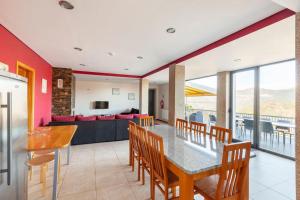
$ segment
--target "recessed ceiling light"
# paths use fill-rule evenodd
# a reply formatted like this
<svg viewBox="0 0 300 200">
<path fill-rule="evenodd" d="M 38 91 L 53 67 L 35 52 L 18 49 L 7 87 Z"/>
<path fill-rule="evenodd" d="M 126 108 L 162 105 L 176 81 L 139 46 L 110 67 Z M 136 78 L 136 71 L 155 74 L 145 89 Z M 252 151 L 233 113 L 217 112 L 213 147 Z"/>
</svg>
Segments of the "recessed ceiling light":
<svg viewBox="0 0 300 200">
<path fill-rule="evenodd" d="M 130 70 L 128 68 L 124 68 L 125 72 L 126 71 Z"/>
<path fill-rule="evenodd" d="M 110 52 L 106 53 L 110 56 L 114 56 L 116 54 L 112 52 Z"/>
<path fill-rule="evenodd" d="M 176 29 L 171 27 L 165 30 L 167 31 L 165 32 L 170 33 L 175 33 L 176 31 Z"/>
<path fill-rule="evenodd" d="M 236 62 L 240 62 L 242 60 L 240 59 L 235 59 L 232 61 Z"/>
<path fill-rule="evenodd" d="M 60 0 L 59 3 L 59 5 L 63 8 L 70 10 L 74 9 L 74 6 L 69 2 L 64 0 Z"/>
<path fill-rule="evenodd" d="M 143 57 L 141 56 L 137 56 L 137 59 L 143 59 Z"/>
<path fill-rule="evenodd" d="M 84 64 L 79 64 L 82 66 L 87 66 Z"/>
<path fill-rule="evenodd" d="M 74 47 L 74 49 L 78 51 L 82 51 L 82 49 L 78 47 Z"/>
</svg>

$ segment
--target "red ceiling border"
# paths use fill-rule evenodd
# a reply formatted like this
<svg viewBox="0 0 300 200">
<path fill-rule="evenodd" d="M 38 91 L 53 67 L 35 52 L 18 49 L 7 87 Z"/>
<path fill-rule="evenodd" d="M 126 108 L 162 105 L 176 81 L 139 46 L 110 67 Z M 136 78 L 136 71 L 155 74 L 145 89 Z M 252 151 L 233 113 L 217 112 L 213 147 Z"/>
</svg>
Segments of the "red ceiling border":
<svg viewBox="0 0 300 200">
<path fill-rule="evenodd" d="M 75 74 L 82 74 L 89 75 L 104 76 L 118 77 L 131 78 L 142 78 L 141 76 L 135 75 L 121 74 L 111 73 L 95 72 L 87 71 L 73 70 L 72 72 Z"/>
<path fill-rule="evenodd" d="M 275 23 L 294 15 L 296 13 L 295 12 L 288 9 L 284 9 L 284 10 L 278 12 L 270 16 L 259 21 L 244 28 L 221 39 L 214 42 L 199 49 L 186 55 L 166 64 L 151 71 L 141 76 L 141 78 L 144 78 L 148 76 L 163 70 L 169 68 L 170 65 L 177 64 L 209 51 L 228 43 L 259 30 Z"/>
</svg>

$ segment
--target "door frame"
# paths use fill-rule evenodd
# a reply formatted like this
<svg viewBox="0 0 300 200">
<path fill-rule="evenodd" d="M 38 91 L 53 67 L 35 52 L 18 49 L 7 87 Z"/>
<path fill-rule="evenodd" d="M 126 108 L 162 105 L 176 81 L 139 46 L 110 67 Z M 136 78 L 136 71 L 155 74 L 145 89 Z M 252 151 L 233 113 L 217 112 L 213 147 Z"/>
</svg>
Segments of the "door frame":
<svg viewBox="0 0 300 200">
<path fill-rule="evenodd" d="M 19 76 L 20 69 L 23 69 L 31 73 L 31 77 L 28 78 L 31 80 L 28 80 L 28 88 L 26 88 L 30 91 L 28 93 L 29 95 L 27 99 L 28 101 L 28 130 L 30 131 L 34 129 L 34 117 L 35 93 L 35 69 L 19 61 L 17 61 L 16 68 L 16 74 L 18 74 Z M 30 87 L 29 83 L 32 83 Z"/>
</svg>

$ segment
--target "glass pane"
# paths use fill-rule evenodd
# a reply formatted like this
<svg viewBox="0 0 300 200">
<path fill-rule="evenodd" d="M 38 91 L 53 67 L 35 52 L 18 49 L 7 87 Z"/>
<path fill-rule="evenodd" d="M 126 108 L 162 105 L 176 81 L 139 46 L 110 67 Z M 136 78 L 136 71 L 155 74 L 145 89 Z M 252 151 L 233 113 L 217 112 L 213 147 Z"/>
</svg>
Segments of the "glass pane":
<svg viewBox="0 0 300 200">
<path fill-rule="evenodd" d="M 188 81 L 186 81 L 185 89 L 186 103 L 186 119 L 190 121 L 196 121 L 208 124 L 209 126 L 215 124 L 217 119 L 216 112 L 216 105 L 217 83 L 217 76 L 212 76 Z"/>
<path fill-rule="evenodd" d="M 295 62 L 292 61 L 265 66 L 260 68 L 260 130 L 259 147 L 268 150 L 291 157 L 295 157 L 295 86 Z"/>
<path fill-rule="evenodd" d="M 245 71 L 234 73 L 233 78 L 233 122 L 232 128 L 233 132 L 233 138 L 243 141 L 248 141 L 250 140 L 253 144 L 253 140 L 254 134 L 253 135 L 254 123 L 253 124 L 254 119 L 254 70 Z"/>
</svg>

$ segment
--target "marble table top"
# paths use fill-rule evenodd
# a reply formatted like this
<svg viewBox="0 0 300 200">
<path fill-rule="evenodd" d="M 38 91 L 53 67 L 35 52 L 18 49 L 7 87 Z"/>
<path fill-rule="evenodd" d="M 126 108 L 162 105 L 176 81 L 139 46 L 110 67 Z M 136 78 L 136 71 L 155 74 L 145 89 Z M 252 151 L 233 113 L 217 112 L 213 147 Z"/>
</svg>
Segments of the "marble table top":
<svg viewBox="0 0 300 200">
<path fill-rule="evenodd" d="M 164 142 L 164 151 L 166 158 L 186 173 L 191 174 L 195 174 L 215 168 L 220 167 L 222 162 L 223 148 L 224 144 L 216 141 L 214 139 L 210 140 L 208 135 L 206 136 L 197 137 L 192 133 L 188 131 L 179 130 L 172 126 L 166 125 L 156 125 L 151 127 L 147 127 L 147 131 L 148 130 L 162 137 Z"/>
</svg>

